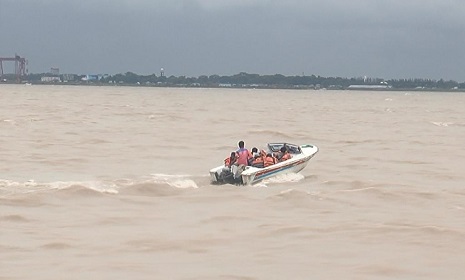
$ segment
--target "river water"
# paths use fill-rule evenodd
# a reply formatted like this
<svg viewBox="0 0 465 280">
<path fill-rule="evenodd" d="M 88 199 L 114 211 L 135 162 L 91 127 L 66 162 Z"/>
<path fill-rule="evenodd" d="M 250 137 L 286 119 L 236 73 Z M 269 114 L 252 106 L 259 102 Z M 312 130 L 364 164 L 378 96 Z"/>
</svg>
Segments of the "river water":
<svg viewBox="0 0 465 280">
<path fill-rule="evenodd" d="M 465 93 L 401 92 L 223 89 L 203 89 L 76 86 L 0 85 L 0 279 L 245 279 L 463 279 L 465 275 Z M 216 186 L 209 183 L 208 170 L 218 165 L 235 149 L 239 140 L 244 140 L 248 148 L 263 148 L 267 142 L 287 141 L 292 143 L 317 145 L 320 150 L 302 172 L 274 178 L 252 186 Z"/>
</svg>

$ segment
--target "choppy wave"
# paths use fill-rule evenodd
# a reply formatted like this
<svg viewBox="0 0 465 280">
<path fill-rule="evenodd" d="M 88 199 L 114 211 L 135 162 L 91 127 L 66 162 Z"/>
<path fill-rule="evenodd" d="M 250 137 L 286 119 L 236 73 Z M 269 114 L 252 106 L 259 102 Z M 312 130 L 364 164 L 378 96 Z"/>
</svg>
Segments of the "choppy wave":
<svg viewBox="0 0 465 280">
<path fill-rule="evenodd" d="M 71 248 L 73 247 L 69 244 L 61 242 L 50 242 L 52 243 L 48 243 L 40 247 L 43 249 L 60 250 Z"/>
<path fill-rule="evenodd" d="M 431 124 L 436 125 L 434 126 L 446 127 L 454 125 L 454 123 L 452 122 L 443 122 L 431 121 Z"/>
<path fill-rule="evenodd" d="M 0 221 L 4 222 L 21 223 L 27 222 L 30 220 L 25 217 L 24 216 L 15 214 L 16 215 L 12 215 L 0 216 Z"/>
<path fill-rule="evenodd" d="M 248 132 L 248 134 L 253 135 L 263 135 L 270 136 L 270 137 L 278 139 L 279 138 L 288 138 L 290 137 L 289 134 L 280 132 L 279 131 L 269 130 L 252 130 Z"/>
<path fill-rule="evenodd" d="M 0 195 L 2 196 L 19 194 L 23 194 L 43 192 L 51 191 L 64 190 L 76 190 L 83 189 L 93 191 L 97 193 L 118 193 L 114 183 L 109 182 L 89 181 L 85 182 L 69 181 L 45 182 L 38 182 L 31 180 L 24 182 L 19 182 L 8 180 L 0 180 Z"/>
<path fill-rule="evenodd" d="M 266 179 L 261 182 L 262 183 L 257 184 L 257 186 L 266 186 L 272 184 L 294 183 L 301 181 L 305 179 L 304 175 L 300 173 L 287 173 L 285 174 L 281 174 L 277 176 Z"/>
<path fill-rule="evenodd" d="M 129 182 L 119 187 L 119 193 L 129 195 L 157 196 L 168 196 L 180 194 L 187 189 L 196 189 L 200 187 L 198 185 L 191 176 L 185 175 L 175 175 L 157 174 L 153 174 L 151 178 Z"/>
<path fill-rule="evenodd" d="M 0 197 L 38 193 L 57 192 L 80 195 L 115 194 L 122 192 L 135 194 L 135 193 L 159 195 L 165 195 L 174 191 L 183 189 L 198 188 L 198 184 L 205 180 L 201 178 L 197 178 L 198 183 L 193 176 L 185 175 L 176 175 L 154 174 L 145 178 L 133 179 L 119 179 L 111 181 L 68 181 L 46 182 L 38 182 L 31 180 L 24 182 L 19 182 L 8 180 L 0 180 Z"/>
</svg>

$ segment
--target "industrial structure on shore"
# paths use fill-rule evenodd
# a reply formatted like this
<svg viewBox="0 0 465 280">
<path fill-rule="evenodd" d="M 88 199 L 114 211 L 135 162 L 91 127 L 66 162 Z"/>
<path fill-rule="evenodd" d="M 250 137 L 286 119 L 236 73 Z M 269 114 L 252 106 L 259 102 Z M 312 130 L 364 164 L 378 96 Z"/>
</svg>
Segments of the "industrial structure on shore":
<svg viewBox="0 0 465 280">
<path fill-rule="evenodd" d="M 27 60 L 23 57 L 18 56 L 16 53 L 14 57 L 0 57 L 0 79 L 4 80 L 3 79 L 4 73 L 3 62 L 14 62 L 15 66 L 15 72 L 16 82 L 20 82 L 22 78 L 26 76 L 28 71 L 27 68 Z"/>
</svg>

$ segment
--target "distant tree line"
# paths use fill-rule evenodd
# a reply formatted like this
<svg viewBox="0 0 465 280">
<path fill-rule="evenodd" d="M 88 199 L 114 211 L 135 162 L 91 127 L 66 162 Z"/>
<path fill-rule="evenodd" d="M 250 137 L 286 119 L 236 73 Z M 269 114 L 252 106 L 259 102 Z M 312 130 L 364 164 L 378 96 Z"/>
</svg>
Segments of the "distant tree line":
<svg viewBox="0 0 465 280">
<path fill-rule="evenodd" d="M 402 89 L 427 88 L 430 89 L 465 89 L 465 83 L 459 83 L 453 80 L 445 81 L 442 79 L 438 80 L 428 79 L 395 79 L 387 80 L 379 78 L 368 78 L 362 77 L 354 78 L 332 77 L 325 77 L 312 75 L 308 76 L 285 76 L 280 74 L 268 75 L 251 74 L 242 72 L 238 74 L 230 76 L 210 75 L 211 76 L 202 75 L 198 77 L 174 76 L 164 77 L 153 74 L 148 76 L 140 75 L 130 72 L 109 76 L 100 81 L 106 83 L 111 82 L 115 83 L 136 84 L 145 84 L 150 83 L 154 84 L 161 83 L 169 85 L 188 86 L 206 86 L 211 87 L 222 86 L 241 87 L 246 86 L 280 88 L 297 88 L 301 87 L 306 88 L 310 87 L 319 88 L 328 88 L 343 89 L 353 85 L 374 85 L 387 84 L 393 88 Z"/>
<path fill-rule="evenodd" d="M 308 88 L 345 89 L 352 85 L 386 85 L 393 89 L 433 89 L 442 90 L 465 89 L 465 82 L 460 83 L 452 80 L 446 81 L 442 79 L 438 80 L 428 79 L 393 79 L 387 80 L 379 78 L 372 78 L 360 77 L 354 78 L 332 77 L 325 77 L 313 75 L 307 76 L 285 76 L 280 74 L 268 75 L 251 74 L 243 72 L 231 76 L 209 75 L 202 75 L 198 77 L 174 76 L 167 77 L 153 74 L 149 75 L 139 75 L 132 72 L 127 72 L 123 74 L 109 75 L 100 76 L 98 80 L 84 81 L 85 75 L 75 75 L 75 80 L 69 82 L 80 83 L 109 84 L 146 85 L 149 86 L 173 86 L 196 87 L 243 87 L 266 88 Z M 52 74 L 29 74 L 23 79 L 32 82 L 40 82 L 42 77 Z"/>
</svg>

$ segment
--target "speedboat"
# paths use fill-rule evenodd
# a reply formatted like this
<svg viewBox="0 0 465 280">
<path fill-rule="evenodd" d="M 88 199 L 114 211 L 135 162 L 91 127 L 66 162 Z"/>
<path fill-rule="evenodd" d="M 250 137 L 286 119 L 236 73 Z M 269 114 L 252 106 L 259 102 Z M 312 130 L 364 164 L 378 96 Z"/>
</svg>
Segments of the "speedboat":
<svg viewBox="0 0 465 280">
<path fill-rule="evenodd" d="M 291 155 L 290 159 L 262 168 L 247 166 L 242 166 L 242 172 L 235 177 L 233 173 L 224 165 L 219 166 L 211 169 L 210 174 L 212 184 L 236 184 L 251 185 L 265 179 L 282 174 L 299 172 L 307 166 L 309 160 L 318 152 L 318 147 L 308 144 L 302 145 L 298 145 L 287 143 L 268 143 L 267 148 L 269 153 L 278 153 L 282 147 L 286 147 L 288 151 Z"/>
</svg>

